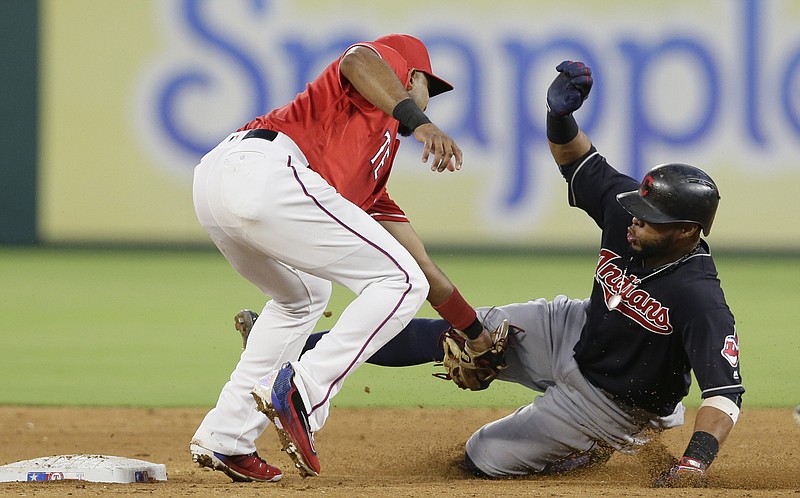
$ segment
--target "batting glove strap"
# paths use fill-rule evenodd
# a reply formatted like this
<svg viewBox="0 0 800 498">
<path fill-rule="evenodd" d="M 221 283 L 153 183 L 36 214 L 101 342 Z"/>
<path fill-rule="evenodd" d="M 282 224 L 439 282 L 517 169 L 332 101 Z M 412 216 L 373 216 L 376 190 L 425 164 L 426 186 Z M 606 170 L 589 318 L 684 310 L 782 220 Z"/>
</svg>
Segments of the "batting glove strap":
<svg viewBox="0 0 800 498">
<path fill-rule="evenodd" d="M 705 475 L 707 469 L 707 465 L 701 461 L 687 456 L 683 456 L 680 461 L 676 464 L 675 468 L 677 474 L 684 473 L 695 473 Z"/>
</svg>

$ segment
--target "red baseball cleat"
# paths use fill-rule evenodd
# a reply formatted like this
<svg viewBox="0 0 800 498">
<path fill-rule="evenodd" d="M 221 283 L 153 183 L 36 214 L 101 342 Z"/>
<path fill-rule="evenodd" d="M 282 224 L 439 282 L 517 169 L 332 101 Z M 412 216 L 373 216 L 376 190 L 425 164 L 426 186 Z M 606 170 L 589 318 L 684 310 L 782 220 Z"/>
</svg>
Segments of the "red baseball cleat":
<svg viewBox="0 0 800 498">
<path fill-rule="evenodd" d="M 205 448 L 195 443 L 190 443 L 190 449 L 193 461 L 203 467 L 207 467 L 224 472 L 235 482 L 247 482 L 251 481 L 266 482 L 278 482 L 283 476 L 281 470 L 267 463 L 255 452 L 243 455 L 224 455 Z"/>
<path fill-rule="evenodd" d="M 260 411 L 266 414 L 274 424 L 284 449 L 293 461 L 303 477 L 317 476 L 320 471 L 320 465 L 314 444 L 313 435 L 309 427 L 308 417 L 301 397 L 292 379 L 295 373 L 290 363 L 286 363 L 279 371 L 260 380 L 252 392 L 254 398 Z"/>
</svg>

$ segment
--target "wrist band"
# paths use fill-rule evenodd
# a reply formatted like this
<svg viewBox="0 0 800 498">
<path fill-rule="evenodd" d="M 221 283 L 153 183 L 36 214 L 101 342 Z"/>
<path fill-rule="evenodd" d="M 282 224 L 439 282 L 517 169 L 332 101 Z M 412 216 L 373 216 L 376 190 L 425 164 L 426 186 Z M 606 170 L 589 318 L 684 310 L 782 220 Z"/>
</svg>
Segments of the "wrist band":
<svg viewBox="0 0 800 498">
<path fill-rule="evenodd" d="M 473 340 L 477 338 L 482 333 L 484 328 L 482 324 L 476 316 L 475 320 L 468 326 L 461 331 L 466 335 L 468 339 Z"/>
<path fill-rule="evenodd" d="M 424 124 L 431 123 L 430 120 L 411 98 L 408 98 L 398 103 L 394 108 L 391 115 L 403 126 L 412 132 L 419 126 Z"/>
<path fill-rule="evenodd" d="M 555 116 L 548 111 L 547 116 L 546 127 L 547 137 L 550 142 L 560 145 L 566 144 L 573 140 L 578 134 L 579 128 L 574 118 L 571 114 L 564 116 Z"/>
<path fill-rule="evenodd" d="M 475 327 L 471 327 L 477 319 L 477 315 L 475 311 L 460 294 L 458 289 L 454 289 L 453 293 L 442 303 L 433 307 L 439 314 L 443 318 L 449 322 L 453 327 L 464 332 L 471 339 L 475 339 L 482 331 L 482 325 L 479 331 L 472 337 L 467 333 L 466 329 L 470 329 L 470 333 Z"/>
<path fill-rule="evenodd" d="M 698 431 L 693 434 L 685 452 L 684 456 L 698 460 L 709 466 L 716 456 L 719 450 L 719 443 L 715 437 L 709 433 L 702 431 Z"/>
</svg>

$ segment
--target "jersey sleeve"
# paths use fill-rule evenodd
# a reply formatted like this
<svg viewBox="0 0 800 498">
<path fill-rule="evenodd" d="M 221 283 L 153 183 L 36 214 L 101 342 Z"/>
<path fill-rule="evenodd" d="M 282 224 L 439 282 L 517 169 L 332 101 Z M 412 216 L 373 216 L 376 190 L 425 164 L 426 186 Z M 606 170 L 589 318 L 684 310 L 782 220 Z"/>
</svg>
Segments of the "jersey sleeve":
<svg viewBox="0 0 800 498">
<path fill-rule="evenodd" d="M 568 199 L 570 206 L 577 207 L 583 210 L 602 228 L 608 224 L 610 216 L 621 216 L 626 219 L 631 218 L 616 200 L 617 193 L 638 189 L 638 183 L 630 177 L 619 172 L 608 164 L 605 158 L 593 147 L 586 155 L 573 163 L 561 167 L 561 172 L 568 184 Z"/>
<path fill-rule="evenodd" d="M 409 221 L 403 211 L 389 196 L 385 189 L 384 189 L 383 193 L 367 211 L 368 214 L 378 221 L 386 221 L 407 222 Z"/>
<path fill-rule="evenodd" d="M 337 71 L 342 59 L 349 52 L 356 47 L 361 46 L 366 47 L 374 51 L 383 60 L 388 63 L 404 87 L 408 85 L 410 74 L 410 69 L 406 60 L 395 50 L 383 44 L 371 42 L 362 42 L 350 46 L 342 55 L 337 63 Z M 375 106 L 362 96 L 338 70 L 339 80 L 341 85 L 346 95 L 353 103 L 357 107 L 364 110 L 370 110 L 375 109 Z"/>
<path fill-rule="evenodd" d="M 690 321 L 684 334 L 684 344 L 689 361 L 701 391 L 701 398 L 707 398 L 719 395 L 739 395 L 744 393 L 740 372 L 739 357 L 739 344 L 733 316 L 727 307 L 718 307 L 701 314 Z"/>
</svg>

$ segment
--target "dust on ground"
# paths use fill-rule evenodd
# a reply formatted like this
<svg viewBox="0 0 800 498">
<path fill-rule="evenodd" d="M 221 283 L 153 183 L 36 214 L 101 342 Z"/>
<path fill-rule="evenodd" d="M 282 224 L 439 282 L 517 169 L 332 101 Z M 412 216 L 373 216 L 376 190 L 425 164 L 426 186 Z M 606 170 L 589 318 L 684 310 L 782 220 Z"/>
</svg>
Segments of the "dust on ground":
<svg viewBox="0 0 800 498">
<path fill-rule="evenodd" d="M 193 465 L 188 449 L 189 439 L 207 411 L 199 409 L 166 409 L 0 406 L 0 465 L 46 456 L 73 454 L 93 454 L 129 457 L 167 465 L 167 482 L 124 484 L 109 484 L 74 481 L 26 483 L 0 483 L 0 496 L 241 496 L 411 497 L 418 496 L 560 496 L 659 497 L 663 496 L 720 497 L 738 496 L 755 497 L 789 496 L 800 497 L 800 427 L 793 421 L 791 409 L 746 409 L 709 471 L 710 489 L 653 489 L 648 486 L 663 464 L 665 454 L 681 454 L 691 434 L 694 411 L 687 412 L 687 426 L 665 432 L 657 445 L 636 456 L 616 454 L 601 468 L 557 476 L 485 480 L 464 477 L 458 468 L 466 439 L 481 425 L 510 413 L 509 409 L 357 409 L 333 408 L 326 426 L 315 436 L 322 468 L 320 477 L 301 478 L 282 451 L 271 426 L 258 442 L 259 454 L 284 470 L 284 477 L 279 483 L 233 483 L 226 475 Z"/>
</svg>

